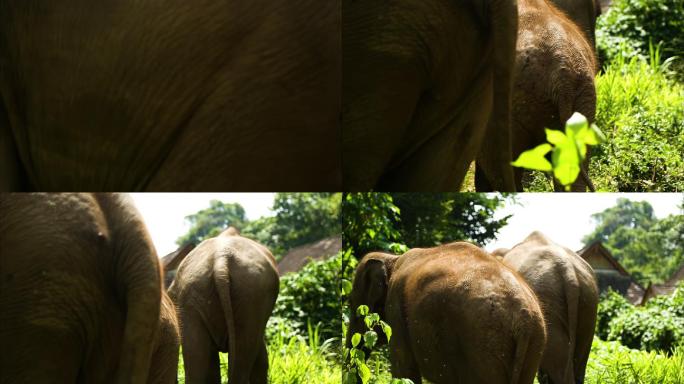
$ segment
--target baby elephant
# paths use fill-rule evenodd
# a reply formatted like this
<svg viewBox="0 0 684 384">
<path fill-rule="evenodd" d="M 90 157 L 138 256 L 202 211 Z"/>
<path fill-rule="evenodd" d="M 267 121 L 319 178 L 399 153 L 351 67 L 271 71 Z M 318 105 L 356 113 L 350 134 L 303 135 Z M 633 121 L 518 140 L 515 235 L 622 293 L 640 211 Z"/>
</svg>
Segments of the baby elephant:
<svg viewBox="0 0 684 384">
<path fill-rule="evenodd" d="M 236 229 L 231 227 L 218 236 L 204 241 L 185 257 L 181 263 L 169 291 L 171 297 L 179 308 L 179 318 L 181 322 L 181 336 L 187 383 L 221 383 L 219 352 L 228 352 L 229 384 L 267 384 L 268 359 L 264 337 L 266 324 L 272 312 L 279 291 L 279 279 L 275 260 L 267 248 L 249 239 L 240 236 Z"/>
<path fill-rule="evenodd" d="M 541 363 L 539 379 L 540 383 L 567 384 L 583 383 L 587 363 L 594 334 L 598 300 L 598 290 L 593 271 L 590 265 L 574 252 L 551 241 L 541 233 L 535 231 L 522 242 L 511 249 L 504 257 L 504 262 L 518 271 L 537 295 L 543 311 L 547 328 L 548 340 Z"/>
<path fill-rule="evenodd" d="M 408 378 L 419 384 L 423 377 L 436 384 L 457 383 L 532 383 L 540 361 L 546 338 L 543 316 L 534 294 L 521 277 L 495 258 L 472 244 L 457 242 L 429 249 L 413 249 L 401 256 L 378 253 L 371 253 L 365 256 L 356 270 L 351 297 L 352 314 L 347 340 L 349 346 L 352 333 L 365 331 L 365 323 L 354 311 L 360 305 L 365 304 L 392 327 L 393 333 L 389 345 L 392 375 L 398 378 Z"/>
</svg>

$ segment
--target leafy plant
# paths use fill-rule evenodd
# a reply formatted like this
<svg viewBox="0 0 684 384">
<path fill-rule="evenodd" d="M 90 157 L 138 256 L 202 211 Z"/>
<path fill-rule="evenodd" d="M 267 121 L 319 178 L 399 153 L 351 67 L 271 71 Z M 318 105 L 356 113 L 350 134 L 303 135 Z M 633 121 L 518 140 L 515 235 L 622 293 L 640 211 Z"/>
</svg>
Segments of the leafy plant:
<svg viewBox="0 0 684 384">
<path fill-rule="evenodd" d="M 564 133 L 558 130 L 546 129 L 546 137 L 548 142 L 522 153 L 512 164 L 513 166 L 552 173 L 556 180 L 568 190 L 580 173 L 580 167 L 587 154 L 587 145 L 596 145 L 605 140 L 605 136 L 595 124 L 589 125 L 587 119 L 576 111 L 566 122 Z M 545 157 L 551 152 L 551 162 Z"/>
<path fill-rule="evenodd" d="M 362 384 L 368 384 L 372 376 L 371 370 L 367 364 L 367 359 L 378 341 L 378 333 L 373 329 L 381 329 L 388 341 L 390 340 L 392 333 L 391 327 L 387 323 L 380 319 L 379 314 L 370 312 L 368 306 L 364 305 L 360 305 L 356 310 L 357 315 L 362 317 L 367 330 L 363 334 L 359 333 L 354 333 L 351 337 L 351 348 L 345 351 L 345 369 L 343 375 L 343 384 L 355 384 L 360 380 Z M 404 383 L 409 384 L 413 381 L 406 379 L 397 379 L 391 383 Z"/>
<path fill-rule="evenodd" d="M 320 334 L 323 339 L 338 337 L 341 326 L 340 314 L 342 309 L 339 297 L 339 274 L 342 267 L 342 255 L 339 254 L 327 260 L 309 262 L 300 271 L 283 275 L 280 280 L 280 291 L 271 317 L 268 324 L 267 331 L 269 338 L 281 333 L 288 337 L 299 335 L 306 335 L 310 326 L 316 326 L 320 324 Z"/>
</svg>

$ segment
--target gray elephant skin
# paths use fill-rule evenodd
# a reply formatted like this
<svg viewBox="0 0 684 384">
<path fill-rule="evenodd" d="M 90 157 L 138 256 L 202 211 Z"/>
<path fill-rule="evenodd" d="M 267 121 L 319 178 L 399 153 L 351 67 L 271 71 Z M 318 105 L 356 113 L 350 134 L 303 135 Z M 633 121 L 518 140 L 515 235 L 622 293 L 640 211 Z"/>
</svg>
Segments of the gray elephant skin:
<svg viewBox="0 0 684 384">
<path fill-rule="evenodd" d="M 229 384 L 267 384 L 268 359 L 264 336 L 266 324 L 272 312 L 279 291 L 279 279 L 275 260 L 267 248 L 249 239 L 240 236 L 234 228 L 229 228 L 217 237 L 205 240 L 189 253 L 181 263 L 169 291 L 170 296 L 176 304 L 181 325 L 181 340 L 187 384 L 221 383 L 218 352 L 228 352 Z"/>
<path fill-rule="evenodd" d="M 598 302 L 598 289 L 593 270 L 590 265 L 573 251 L 555 243 L 539 232 L 533 232 L 522 242 L 511 249 L 504 257 L 504 262 L 516 270 L 527 282 L 537 295 L 545 317 L 548 338 L 539 372 L 540 383 L 563 384 L 583 383 L 594 334 Z"/>
<path fill-rule="evenodd" d="M 100 0 L 95 7 L 91 0 L 0 0 L 0 190 L 71 191 L 212 191 L 341 190 L 340 131 L 339 127 L 341 78 L 340 1 L 294 0 L 164 1 Z"/>
<path fill-rule="evenodd" d="M 175 383 L 179 344 L 177 321 L 173 305 L 163 293 L 159 261 L 141 218 L 127 197 L 115 195 L 63 194 L 2 194 L 0 198 L 0 297 L 0 344 L 4 347 L 0 357 L 0 383 Z"/>
<path fill-rule="evenodd" d="M 600 0 L 551 0 L 558 9 L 565 13 L 565 15 L 577 25 L 589 41 L 592 46 L 595 46 L 595 33 L 596 19 L 602 14 Z"/>
<path fill-rule="evenodd" d="M 482 1 L 420 0 L 393 1 L 375 0 L 342 0 L 343 83 L 342 88 L 342 145 L 344 189 L 350 191 L 384 190 L 395 191 L 458 191 L 469 166 L 485 143 L 483 154 L 491 161 L 493 189 L 513 192 L 514 186 L 511 163 L 510 130 L 511 87 L 514 66 L 517 17 L 515 0 Z"/>
<path fill-rule="evenodd" d="M 356 270 L 350 300 L 352 314 L 346 343 L 349 347 L 351 335 L 356 332 L 362 333 L 366 330 L 362 320 L 355 312 L 359 305 L 366 304 L 392 327 L 389 349 L 393 377 L 411 379 L 415 383 L 421 383 L 421 376 L 435 384 L 460 383 L 532 383 L 545 345 L 545 329 L 542 313 L 534 294 L 521 277 L 495 258 L 472 244 L 458 242 L 429 249 L 413 249 L 401 256 L 378 253 L 370 253 L 363 258 Z"/>
<path fill-rule="evenodd" d="M 512 133 L 513 158 L 517 158 L 523 152 L 546 142 L 545 128 L 563 130 L 566 122 L 574 112 L 580 112 L 591 123 L 595 120 L 596 108 L 596 92 L 594 82 L 597 67 L 594 49 L 576 24 L 569 19 L 548 0 L 518 0 L 519 23 L 514 82 L 512 117 Z M 477 158 L 476 181 L 477 191 L 491 191 L 492 166 L 488 157 L 482 156 Z M 572 186 L 573 191 L 585 191 L 594 187 L 588 177 L 589 152 L 582 166 L 584 171 Z M 523 192 L 523 168 L 515 168 L 516 189 Z M 554 185 L 557 191 L 564 190 L 560 185 Z"/>
</svg>

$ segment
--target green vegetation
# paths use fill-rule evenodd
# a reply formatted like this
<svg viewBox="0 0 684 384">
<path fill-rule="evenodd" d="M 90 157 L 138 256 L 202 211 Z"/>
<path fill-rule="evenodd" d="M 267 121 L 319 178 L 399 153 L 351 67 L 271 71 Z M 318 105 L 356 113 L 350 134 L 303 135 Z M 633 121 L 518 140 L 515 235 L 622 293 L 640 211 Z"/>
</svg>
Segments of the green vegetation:
<svg viewBox="0 0 684 384">
<path fill-rule="evenodd" d="M 611 253 L 632 275 L 635 279 L 645 286 L 650 282 L 659 283 L 669 278 L 684 262 L 684 214 L 671 215 L 661 219 L 656 218 L 649 202 L 635 202 L 621 197 L 615 206 L 598 213 L 593 214 L 592 219 L 597 223 L 594 231 L 583 238 L 583 243 L 587 245 L 595 241 L 600 241 Z"/>
<path fill-rule="evenodd" d="M 339 365 L 334 363 L 336 356 L 335 349 L 331 340 L 319 344 L 317 330 L 312 330 L 307 339 L 300 336 L 295 336 L 287 338 L 277 335 L 269 340 L 268 344 L 269 366 L 269 384 L 314 384 L 338 384 L 342 373 Z M 226 376 L 227 368 L 227 354 L 221 352 L 220 357 L 222 383 L 229 383 Z M 179 360 L 179 384 L 185 384 L 185 376 L 182 355 Z"/>
<path fill-rule="evenodd" d="M 372 353 L 378 340 L 378 335 L 376 329 L 383 333 L 388 343 L 391 338 L 392 330 L 389 324 L 380 319 L 379 313 L 369 313 L 369 307 L 365 305 L 361 305 L 356 310 L 357 315 L 363 319 L 366 330 L 363 334 L 359 333 L 355 333 L 350 336 L 351 348 L 345 348 L 345 365 L 343 375 L 343 384 L 356 384 L 359 378 L 362 384 L 368 384 L 372 378 L 372 372 L 368 365 L 367 357 L 366 353 Z M 346 328 L 343 333 L 346 338 Z M 370 359 L 371 363 L 374 360 Z"/>
<path fill-rule="evenodd" d="M 215 237 L 228 227 L 233 226 L 240 230 L 242 235 L 257 241 L 268 247 L 274 255 L 278 259 L 289 249 L 334 235 L 339 235 L 341 231 L 339 214 L 340 208 L 341 193 L 276 193 L 272 209 L 274 216 L 263 217 L 252 221 L 246 219 L 244 208 L 239 203 L 225 203 L 215 200 L 210 202 L 210 207 L 186 217 L 186 221 L 190 226 L 188 233 L 178 238 L 176 242 L 179 246 L 188 243 L 198 244 L 208 238 Z"/>
<path fill-rule="evenodd" d="M 684 284 L 680 284 L 672 295 L 655 298 L 647 302 L 645 306 L 634 307 L 621 296 L 610 289 L 602 298 L 599 308 L 599 314 L 597 324 L 597 335 L 606 340 L 617 341 L 626 347 L 648 351 L 658 351 L 668 354 L 673 352 L 677 346 L 684 348 Z"/>
<path fill-rule="evenodd" d="M 595 124 L 589 124 L 586 117 L 576 111 L 565 124 L 565 132 L 551 129 L 545 129 L 547 142 L 532 149 L 522 152 L 512 165 L 518 167 L 550 173 L 567 191 L 571 186 L 580 175 L 581 166 L 587 155 L 587 146 L 593 146 L 605 141 L 605 137 Z M 551 161 L 546 158 L 550 153 Z"/>
<path fill-rule="evenodd" d="M 680 56 L 684 54 L 684 3 L 680 0 L 613 0 L 611 5 L 607 12 L 598 19 L 596 35 L 600 55 L 603 61 L 612 61 L 619 57 L 635 57 L 647 58 L 649 53 L 649 41 L 654 44 L 663 43 L 664 59 L 673 56 Z"/>
<path fill-rule="evenodd" d="M 339 295 L 339 280 L 342 267 L 342 254 L 338 255 L 327 260 L 311 262 L 299 271 L 287 274 L 281 277 L 280 284 L 280 290 L 275 307 L 267 327 L 269 337 L 276 334 L 288 337 L 295 335 L 306 335 L 311 325 L 319 327 L 321 339 L 339 338 L 341 327 L 341 305 Z"/>
<path fill-rule="evenodd" d="M 351 193 L 345 195 L 342 206 L 343 218 L 343 248 L 351 251 L 353 256 L 360 259 L 368 252 L 381 250 L 396 253 L 402 253 L 409 247 L 427 247 L 454 241 L 470 241 L 481 245 L 494 238 L 500 228 L 506 225 L 508 217 L 494 219 L 494 212 L 505 204 L 508 195 L 464 193 Z"/>
<path fill-rule="evenodd" d="M 668 62 L 661 64 L 658 52 L 654 50 L 648 62 L 635 56 L 628 60 L 621 56 L 606 66 L 604 72 L 596 77 L 597 101 L 597 111 L 596 122 L 607 136 L 607 141 L 594 148 L 591 156 L 590 175 L 598 190 L 619 191 L 684 191 L 684 185 L 684 127 L 684 85 L 675 81 L 668 74 Z"/>
</svg>

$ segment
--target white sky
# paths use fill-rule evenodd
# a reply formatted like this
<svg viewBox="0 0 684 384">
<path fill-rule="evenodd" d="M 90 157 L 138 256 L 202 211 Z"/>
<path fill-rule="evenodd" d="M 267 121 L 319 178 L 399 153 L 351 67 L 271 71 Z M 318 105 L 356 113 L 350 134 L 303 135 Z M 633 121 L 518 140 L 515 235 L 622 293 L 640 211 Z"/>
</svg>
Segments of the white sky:
<svg viewBox="0 0 684 384">
<path fill-rule="evenodd" d="M 582 246 L 581 239 L 595 228 L 595 224 L 591 218 L 591 214 L 602 211 L 615 205 L 618 198 L 625 198 L 636 201 L 648 201 L 653 207 L 656 217 L 662 218 L 670 214 L 682 214 L 678 207 L 681 203 L 684 194 L 678 193 L 526 193 L 517 195 L 518 204 L 510 204 L 497 212 L 494 217 L 501 217 L 513 213 L 506 226 L 500 230 L 497 239 L 486 245 L 487 250 L 492 251 L 498 248 L 509 248 L 520 242 L 530 233 L 536 229 L 549 236 L 553 241 L 578 251 Z"/>
<path fill-rule="evenodd" d="M 661 218 L 670 214 L 681 213 L 678 208 L 684 195 L 680 193 L 650 193 L 646 194 L 616 193 L 525 193 L 517 195 L 518 204 L 509 204 L 497 212 L 495 216 L 500 217 L 513 213 L 513 217 L 509 219 L 509 224 L 500 230 L 498 238 L 485 247 L 491 251 L 500 247 L 509 248 L 521 241 L 532 231 L 540 230 L 555 241 L 577 251 L 582 247 L 581 238 L 592 231 L 595 225 L 591 219 L 590 215 L 616 205 L 616 200 L 620 197 L 638 201 L 646 200 L 653 206 L 656 216 Z M 271 216 L 274 193 L 145 193 L 143 194 L 131 194 L 137 207 L 142 214 L 160 258 L 176 249 L 175 240 L 189 229 L 184 220 L 186 216 L 208 207 L 211 200 L 240 203 L 244 208 L 248 219 L 253 220 L 263 216 Z"/>
<path fill-rule="evenodd" d="M 175 240 L 186 233 L 189 228 L 184 219 L 187 215 L 193 214 L 200 210 L 208 208 L 210 200 L 218 200 L 228 203 L 238 202 L 245 210 L 246 217 L 250 220 L 258 219 L 263 216 L 272 216 L 273 214 L 270 209 L 273 205 L 274 193 L 131 193 L 136 206 L 142 215 L 155 245 L 159 258 L 176 250 Z"/>
</svg>

